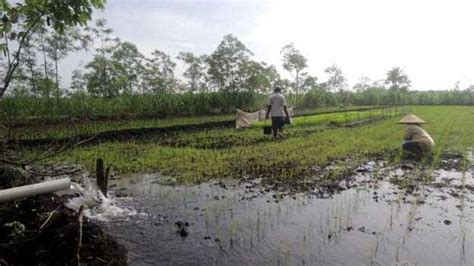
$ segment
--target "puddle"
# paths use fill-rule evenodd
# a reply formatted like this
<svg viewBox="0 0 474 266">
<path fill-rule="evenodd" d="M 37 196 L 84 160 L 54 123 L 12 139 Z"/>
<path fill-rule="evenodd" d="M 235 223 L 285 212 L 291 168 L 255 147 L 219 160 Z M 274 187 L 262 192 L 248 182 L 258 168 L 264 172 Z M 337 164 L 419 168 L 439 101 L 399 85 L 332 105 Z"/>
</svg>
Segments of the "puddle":
<svg viewBox="0 0 474 266">
<path fill-rule="evenodd" d="M 402 189 L 387 180 L 396 176 L 406 178 L 410 173 L 418 175 L 416 170 L 383 168 L 383 162 L 370 162 L 358 168 L 357 172 L 344 182 L 353 184 L 349 188 L 328 198 L 318 198 L 316 193 L 301 193 L 283 197 L 277 192 L 267 192 L 251 183 L 239 184 L 235 181 L 202 184 L 193 186 L 166 186 L 159 175 L 131 176 L 118 182 L 116 189 L 125 187 L 129 197 L 116 199 L 121 208 L 131 209 L 144 214 L 125 219 L 119 217 L 111 219 L 105 224 L 110 232 L 128 249 L 130 264 L 223 264 L 240 265 L 244 264 L 339 265 L 343 264 L 360 265 L 396 265 L 406 263 L 410 265 L 470 265 L 474 258 L 473 228 L 474 224 L 474 205 L 472 193 L 468 188 L 473 182 L 471 172 L 463 173 L 452 170 L 439 170 L 432 173 L 433 185 L 419 183 L 410 189 Z"/>
</svg>

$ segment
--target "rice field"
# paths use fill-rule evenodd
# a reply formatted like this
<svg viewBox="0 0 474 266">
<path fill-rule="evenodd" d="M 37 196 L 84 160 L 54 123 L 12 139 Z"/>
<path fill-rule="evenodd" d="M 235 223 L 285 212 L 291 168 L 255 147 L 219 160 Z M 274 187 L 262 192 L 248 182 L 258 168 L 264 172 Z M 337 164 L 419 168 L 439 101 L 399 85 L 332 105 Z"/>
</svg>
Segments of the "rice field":
<svg viewBox="0 0 474 266">
<path fill-rule="evenodd" d="M 418 115 L 428 122 L 425 127 L 437 144 L 433 156 L 424 159 L 423 164 L 436 169 L 445 155 L 456 154 L 466 158 L 466 154 L 472 146 L 474 125 L 474 108 L 467 106 L 414 106 L 389 112 L 385 109 L 339 112 L 297 117 L 293 119 L 293 124 L 286 127 L 284 133 L 284 139 L 275 141 L 270 136 L 262 134 L 263 123 L 259 123 L 248 129 L 237 129 L 229 127 L 222 127 L 191 131 L 181 131 L 151 134 L 125 140 L 101 140 L 94 144 L 74 147 L 50 159 L 47 163 L 78 164 L 93 172 L 96 158 L 103 158 L 118 175 L 134 173 L 159 173 L 173 178 L 178 183 L 201 183 L 212 179 L 231 178 L 243 179 L 250 178 L 264 178 L 274 180 L 290 180 L 339 178 L 348 169 L 374 157 L 383 158 L 395 163 L 402 159 L 401 145 L 404 129 L 397 122 L 405 113 L 410 112 Z M 335 162 L 339 166 L 323 177 L 315 175 L 315 170 Z M 29 148 L 26 153 L 34 154 L 41 152 L 42 148 Z M 148 125 L 134 120 L 136 126 L 145 127 Z M 55 137 L 71 134 L 58 132 Z M 175 120 L 176 124 L 187 120 Z M 105 128 L 109 129 L 113 127 L 112 123 Z M 228 119 L 223 116 L 218 119 Z"/>
<path fill-rule="evenodd" d="M 330 123 L 318 123 L 314 121 L 339 121 L 348 115 L 341 113 L 309 117 L 296 118 L 293 125 L 286 128 L 284 140 L 273 141 L 269 136 L 263 135 L 260 125 L 244 130 L 226 128 L 152 136 L 147 139 L 134 139 L 127 141 L 110 141 L 95 145 L 73 148 L 53 159 L 57 162 L 82 165 L 93 171 L 96 158 L 103 158 L 118 174 L 159 172 L 164 175 L 173 177 L 180 183 L 199 183 L 212 179 L 262 177 L 280 180 L 291 180 L 312 177 L 314 168 L 322 167 L 335 160 L 345 160 L 345 164 L 355 165 L 372 157 L 386 157 L 393 161 L 400 160 L 401 154 L 400 146 L 403 134 L 403 127 L 397 123 L 403 113 L 390 116 L 384 116 L 379 120 L 352 127 L 335 126 Z M 464 155 L 472 145 L 472 135 L 474 124 L 471 117 L 474 113 L 474 108 L 462 106 L 451 107 L 437 106 L 418 106 L 410 108 L 412 113 L 417 114 L 428 122 L 425 127 L 437 144 L 433 157 L 425 160 L 425 164 L 436 167 L 444 154 L 454 153 Z M 363 114 L 349 114 L 355 121 Z M 337 172 L 330 175 L 337 177 Z"/>
<path fill-rule="evenodd" d="M 46 124 L 28 120 L 22 121 L 16 121 L 17 125 L 6 129 L 0 128 L 0 135 L 8 135 L 12 140 L 35 139 L 52 139 L 69 138 L 81 135 L 91 135 L 109 132 L 132 129 L 140 129 L 161 128 L 176 127 L 190 125 L 198 125 L 212 123 L 229 122 L 235 120 L 235 114 L 224 114 L 220 115 L 196 116 L 169 118 L 145 119 L 127 119 L 105 120 L 87 120 L 76 118 L 66 119 L 53 123 Z M 296 119 L 296 123 L 319 124 L 326 122 L 331 122 L 338 123 L 380 113 L 381 111 L 372 106 L 355 106 L 346 108 L 338 107 L 319 108 L 301 111 L 302 114 L 328 114 L 323 116 L 302 117 L 301 119 Z M 387 108 L 384 112 L 395 112 L 395 107 L 391 108 Z M 340 112 L 346 114 L 342 117 Z M 369 110 L 374 109 L 374 111 Z"/>
<path fill-rule="evenodd" d="M 259 123 L 248 129 L 237 129 L 226 127 L 145 135 L 124 140 L 102 140 L 97 143 L 74 147 L 48 160 L 47 165 L 56 164 L 80 165 L 93 172 L 97 158 L 103 158 L 118 176 L 110 187 L 117 203 L 135 216 L 116 217 L 112 207 L 111 230 L 125 241 L 128 250 L 142 251 L 131 256 L 131 262 L 156 261 L 171 254 L 175 263 L 193 263 L 202 253 L 201 261 L 207 261 L 213 251 L 215 258 L 222 258 L 222 263 L 261 260 L 264 265 L 267 261 L 292 263 L 321 260 L 325 264 L 343 264 L 349 261 L 359 264 L 389 264 L 399 260 L 419 263 L 451 265 L 459 259 L 461 265 L 468 265 L 472 255 L 472 234 L 468 229 L 472 219 L 472 153 L 474 126 L 474 106 L 412 106 L 390 111 L 384 110 L 362 110 L 295 117 L 292 125 L 285 127 L 284 139 L 274 141 L 262 132 L 263 123 Z M 404 127 L 396 122 L 408 112 L 416 114 L 428 122 L 423 126 L 432 136 L 436 144 L 433 155 L 424 157 L 421 162 L 405 161 L 401 147 Z M 177 233 L 176 225 L 189 224 L 190 234 L 184 242 Z M 23 150 L 31 154 L 43 151 L 40 146 Z M 448 157 L 457 162 L 455 167 L 447 167 Z M 150 223 L 150 217 L 159 222 Z M 431 254 L 443 254 L 435 258 Z"/>
</svg>

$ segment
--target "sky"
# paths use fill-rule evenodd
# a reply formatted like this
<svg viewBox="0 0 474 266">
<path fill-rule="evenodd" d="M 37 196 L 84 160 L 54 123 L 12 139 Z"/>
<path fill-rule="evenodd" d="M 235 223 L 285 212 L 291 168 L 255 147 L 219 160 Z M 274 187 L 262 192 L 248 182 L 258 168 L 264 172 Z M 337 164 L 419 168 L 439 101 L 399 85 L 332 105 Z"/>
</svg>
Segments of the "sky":
<svg viewBox="0 0 474 266">
<path fill-rule="evenodd" d="M 308 60 L 308 73 L 317 77 L 320 82 L 327 79 L 323 69 L 334 64 L 341 68 L 351 88 L 363 75 L 375 80 L 385 79 L 387 72 L 394 67 L 401 67 L 410 78 L 413 90 L 437 90 L 454 88 L 455 82 L 459 81 L 462 89 L 474 83 L 474 41 L 472 13 L 474 9 L 474 1 L 468 0 L 427 1 L 423 0 L 326 0 L 295 0 L 287 1 L 265 0 L 108 0 L 106 10 L 95 13 L 95 17 L 104 17 L 117 36 L 124 40 L 133 42 L 143 54 L 148 55 L 155 49 L 163 51 L 175 58 L 180 51 L 192 52 L 196 54 L 211 54 L 226 34 L 233 34 L 254 53 L 254 59 L 272 64 L 283 74 L 280 51 L 285 44 L 292 43 Z M 176 71 L 178 78 L 184 69 L 184 65 L 178 65 Z"/>
</svg>

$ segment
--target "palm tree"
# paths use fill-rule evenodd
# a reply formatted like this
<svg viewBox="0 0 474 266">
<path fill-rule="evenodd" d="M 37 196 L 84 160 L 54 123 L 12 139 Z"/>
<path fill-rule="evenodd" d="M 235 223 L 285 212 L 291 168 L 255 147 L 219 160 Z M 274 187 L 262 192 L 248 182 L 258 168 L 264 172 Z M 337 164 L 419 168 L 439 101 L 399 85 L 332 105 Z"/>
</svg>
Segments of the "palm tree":
<svg viewBox="0 0 474 266">
<path fill-rule="evenodd" d="M 395 95 L 395 101 L 398 105 L 402 103 L 402 99 L 405 99 L 406 94 L 410 85 L 410 81 L 408 77 L 400 67 L 394 67 L 387 73 L 387 77 L 385 81 L 385 84 L 390 84 L 390 89 Z"/>
<path fill-rule="evenodd" d="M 394 89 L 398 91 L 400 89 L 407 91 L 410 86 L 410 81 L 408 77 L 400 67 L 394 67 L 387 73 L 387 77 L 385 81 L 386 84 L 390 84 L 390 89 Z"/>
</svg>

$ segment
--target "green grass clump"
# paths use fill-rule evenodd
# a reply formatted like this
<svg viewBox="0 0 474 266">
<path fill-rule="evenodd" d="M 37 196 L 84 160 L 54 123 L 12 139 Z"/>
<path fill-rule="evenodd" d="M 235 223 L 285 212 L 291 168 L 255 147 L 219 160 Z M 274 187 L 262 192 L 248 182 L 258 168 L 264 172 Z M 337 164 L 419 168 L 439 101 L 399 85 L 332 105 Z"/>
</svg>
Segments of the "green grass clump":
<svg viewBox="0 0 474 266">
<path fill-rule="evenodd" d="M 260 127 L 240 131 L 233 129 L 210 130 L 201 132 L 183 133 L 168 136 L 168 142 L 160 141 L 160 137 L 144 141 L 108 142 L 94 146 L 78 147 L 63 154 L 55 160 L 81 164 L 92 170 L 96 158 L 102 158 L 113 166 L 120 173 L 149 172 L 158 171 L 165 175 L 176 177 L 178 181 L 196 183 L 218 178 L 266 177 L 281 180 L 291 180 L 312 177 L 312 166 L 323 166 L 334 160 L 344 158 L 355 165 L 374 155 L 382 156 L 386 154 L 389 159 L 399 152 L 404 132 L 403 126 L 396 123 L 402 115 L 398 115 L 364 125 L 350 128 L 342 127 L 315 126 L 319 118 L 306 117 L 308 122 L 299 121 L 286 130 L 287 137 L 280 141 L 272 141 L 269 136 L 263 136 Z M 472 117 L 474 113 L 474 107 L 456 106 L 447 107 L 441 106 L 419 107 L 412 107 L 412 112 L 429 122 L 424 126 L 436 142 L 433 160 L 427 162 L 434 168 L 439 165 L 443 155 L 449 153 L 465 154 L 467 149 L 472 146 L 472 135 L 474 124 Z M 225 144 L 220 147 L 216 143 Z"/>
</svg>

